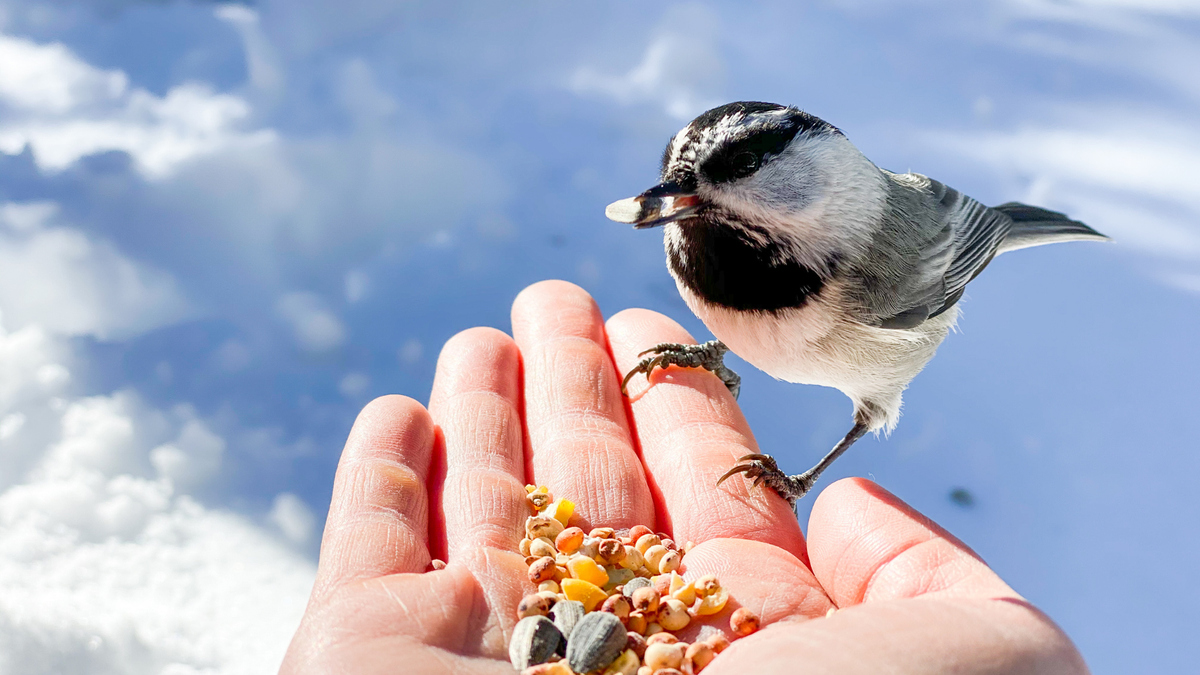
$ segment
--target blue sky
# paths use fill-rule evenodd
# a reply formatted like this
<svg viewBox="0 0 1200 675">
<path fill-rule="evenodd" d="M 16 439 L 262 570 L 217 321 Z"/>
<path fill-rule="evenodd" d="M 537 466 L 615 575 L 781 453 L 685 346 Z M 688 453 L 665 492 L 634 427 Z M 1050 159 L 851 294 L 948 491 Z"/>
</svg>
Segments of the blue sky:
<svg viewBox="0 0 1200 675">
<path fill-rule="evenodd" d="M 509 302 L 523 286 L 543 278 L 568 278 L 591 291 L 607 314 L 635 305 L 660 310 L 706 337 L 673 288 L 658 236 L 605 221 L 603 206 L 653 184 L 662 146 L 687 120 L 711 105 L 744 98 L 793 104 L 834 123 L 881 167 L 927 173 L 989 204 L 1019 199 L 1067 212 L 1117 239 L 1117 243 L 1053 246 L 1002 256 L 969 287 L 959 328 L 907 394 L 904 418 L 890 440 L 864 440 L 826 476 L 869 475 L 951 529 L 1070 633 L 1097 673 L 1182 671 L 1193 662 L 1185 647 L 1200 620 L 1193 478 L 1200 466 L 1193 433 L 1200 294 L 1200 4 L 1192 0 L 1011 0 L 985 3 L 844 1 L 666 4 L 283 2 L 0 0 L 0 668 L 30 672 L 247 673 L 273 670 L 304 605 L 338 452 L 357 409 L 375 395 L 397 392 L 426 399 L 440 343 L 473 324 L 508 328 Z M 741 362 L 744 408 L 762 445 L 793 472 L 809 467 L 850 425 L 850 403 L 837 391 L 777 383 Z M 956 487 L 974 495 L 970 507 L 949 499 Z"/>
</svg>

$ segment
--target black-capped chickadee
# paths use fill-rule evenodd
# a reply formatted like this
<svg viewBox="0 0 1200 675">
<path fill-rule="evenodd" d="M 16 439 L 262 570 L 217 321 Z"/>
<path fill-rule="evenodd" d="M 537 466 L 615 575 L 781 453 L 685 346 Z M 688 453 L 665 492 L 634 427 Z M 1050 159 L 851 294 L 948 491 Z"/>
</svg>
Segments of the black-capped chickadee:
<svg viewBox="0 0 1200 675">
<path fill-rule="evenodd" d="M 795 108 L 763 102 L 735 102 L 704 112 L 671 139 L 662 158 L 661 182 L 638 196 L 612 203 L 605 211 L 610 219 L 640 228 L 663 226 L 668 267 L 685 302 L 718 339 L 701 345 L 658 344 L 624 379 L 671 365 L 709 368 L 737 395 L 741 380 L 722 363 L 727 348 L 775 378 L 792 382 L 836 387 L 854 402 L 854 427 L 818 464 L 803 474 L 787 476 L 769 455 L 745 455 L 720 481 L 740 472 L 757 484 L 766 483 L 794 505 L 827 467 L 868 431 L 892 430 L 899 418 L 903 391 L 934 354 L 956 320 L 965 286 L 1000 252 L 1068 240 L 1107 240 L 1104 235 L 1059 213 L 1014 202 L 989 208 L 937 181 L 915 173 L 896 174 L 874 166 L 835 126 Z"/>
</svg>

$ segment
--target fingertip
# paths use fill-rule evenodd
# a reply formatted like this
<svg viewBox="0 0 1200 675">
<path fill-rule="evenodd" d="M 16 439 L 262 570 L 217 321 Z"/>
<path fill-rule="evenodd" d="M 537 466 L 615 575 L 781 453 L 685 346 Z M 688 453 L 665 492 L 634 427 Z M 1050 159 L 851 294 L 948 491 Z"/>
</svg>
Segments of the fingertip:
<svg viewBox="0 0 1200 675">
<path fill-rule="evenodd" d="M 561 302 L 568 302 L 581 305 L 590 304 L 594 301 L 588 292 L 576 284 L 563 280 L 552 279 L 536 282 L 526 287 L 518 294 L 513 303 L 514 311 L 518 309 L 524 310 L 533 307 L 543 307 L 548 301 Z"/>
<path fill-rule="evenodd" d="M 810 514 L 809 522 L 811 527 L 818 523 L 837 522 L 842 512 L 859 510 L 865 502 L 873 499 L 872 495 L 885 495 L 891 499 L 884 498 L 884 502 L 898 501 L 893 495 L 874 482 L 860 477 L 849 477 L 838 480 L 824 488 L 817 496 Z"/>
<path fill-rule="evenodd" d="M 813 571 L 840 608 L 866 601 L 923 596 L 963 597 L 1019 597 L 968 546 L 899 498 L 874 482 L 861 478 L 848 478 L 833 483 L 820 494 L 813 506 L 808 529 L 808 549 Z"/>
<path fill-rule="evenodd" d="M 545 338 L 578 337 L 603 343 L 602 318 L 598 305 L 587 291 L 572 283 L 559 280 L 549 280 L 533 284 L 522 291 L 513 302 L 511 317 L 515 339 L 522 345 Z"/>
<path fill-rule="evenodd" d="M 521 357 L 517 345 L 510 336 L 499 330 L 488 327 L 476 327 L 459 332 L 447 341 L 439 355 L 430 407 L 435 409 L 446 392 L 460 393 L 466 391 L 494 391 L 505 397 L 515 399 L 519 396 L 517 374 L 519 370 Z"/>
<path fill-rule="evenodd" d="M 404 395 L 385 395 L 370 401 L 359 413 L 352 427 L 349 440 L 343 453 L 342 461 L 375 455 L 392 456 L 413 448 L 426 448 L 432 445 L 434 433 L 434 424 L 428 410 L 418 401 Z"/>
<path fill-rule="evenodd" d="M 620 311 L 607 321 L 606 328 L 612 343 L 631 346 L 645 344 L 648 337 L 652 336 L 660 341 L 667 341 L 693 345 L 697 341 L 676 321 L 656 311 L 640 308 L 632 308 Z"/>
<path fill-rule="evenodd" d="M 494 355 L 498 358 L 512 358 L 518 354 L 516 345 L 512 338 L 502 331 L 491 327 L 475 327 L 461 331 L 450 338 L 443 347 L 439 355 L 438 366 L 449 366 L 458 365 L 462 359 L 477 359 L 477 354 Z"/>
</svg>

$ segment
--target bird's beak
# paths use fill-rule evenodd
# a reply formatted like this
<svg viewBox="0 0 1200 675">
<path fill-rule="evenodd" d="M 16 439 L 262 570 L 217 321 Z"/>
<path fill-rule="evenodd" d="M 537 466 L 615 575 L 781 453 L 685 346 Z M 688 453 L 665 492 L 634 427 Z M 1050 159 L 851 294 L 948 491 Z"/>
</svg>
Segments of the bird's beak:
<svg viewBox="0 0 1200 675">
<path fill-rule="evenodd" d="M 637 196 L 614 202 L 606 207 L 605 215 L 613 221 L 633 224 L 635 228 L 640 229 L 660 226 L 694 214 L 700 208 L 700 199 L 695 193 L 685 190 L 675 182 L 664 182 L 649 189 Z"/>
</svg>

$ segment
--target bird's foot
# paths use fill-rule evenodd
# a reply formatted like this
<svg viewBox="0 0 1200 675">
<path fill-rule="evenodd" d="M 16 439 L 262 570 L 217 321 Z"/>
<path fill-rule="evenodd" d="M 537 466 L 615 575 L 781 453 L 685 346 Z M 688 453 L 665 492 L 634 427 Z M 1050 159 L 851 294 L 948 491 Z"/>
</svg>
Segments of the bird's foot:
<svg viewBox="0 0 1200 675">
<path fill-rule="evenodd" d="M 791 505 L 794 510 L 797 501 L 811 489 L 817 477 L 812 471 L 794 476 L 789 476 L 779 469 L 775 460 L 769 455 L 754 453 L 737 458 L 739 462 L 717 480 L 718 485 L 735 474 L 740 473 L 753 482 L 754 487 L 764 484 L 773 489 Z"/>
<path fill-rule="evenodd" d="M 624 376 L 621 386 L 622 393 L 625 393 L 627 383 L 637 373 L 642 373 L 649 377 L 655 367 L 664 369 L 671 365 L 693 368 L 704 368 L 719 376 L 736 400 L 740 392 L 741 377 L 724 365 L 723 358 L 728 349 L 720 340 L 713 340 L 698 345 L 690 345 L 671 343 L 663 343 L 642 352 L 638 356 L 653 355 L 642 360 Z"/>
</svg>

